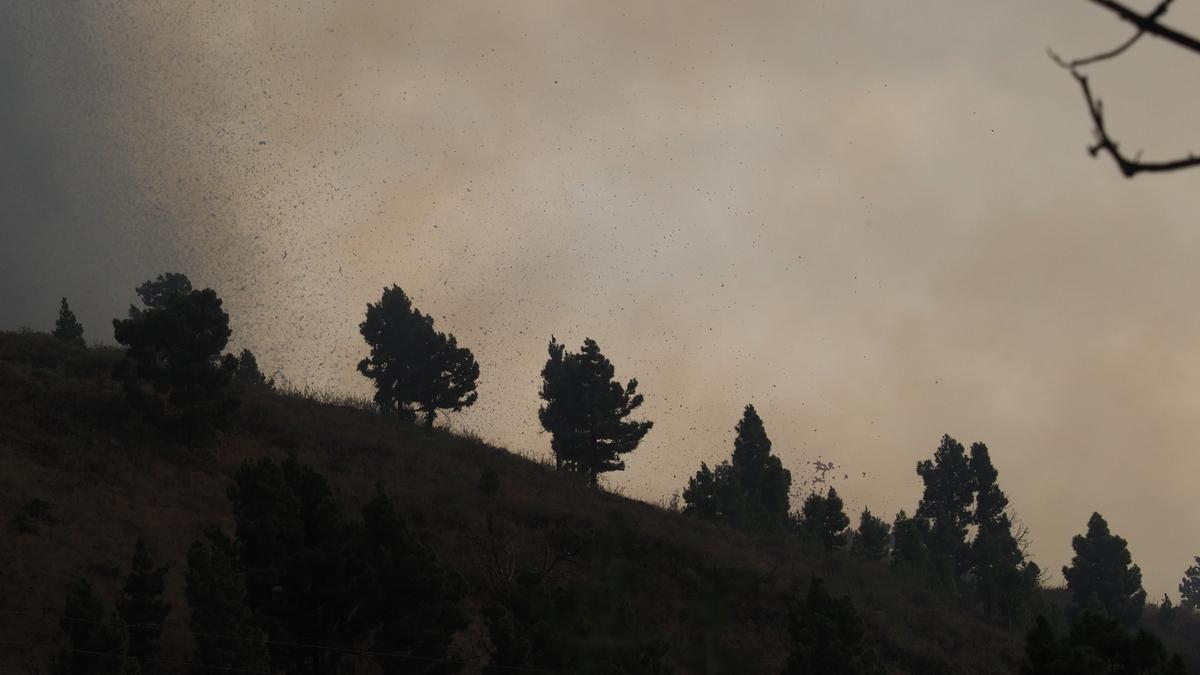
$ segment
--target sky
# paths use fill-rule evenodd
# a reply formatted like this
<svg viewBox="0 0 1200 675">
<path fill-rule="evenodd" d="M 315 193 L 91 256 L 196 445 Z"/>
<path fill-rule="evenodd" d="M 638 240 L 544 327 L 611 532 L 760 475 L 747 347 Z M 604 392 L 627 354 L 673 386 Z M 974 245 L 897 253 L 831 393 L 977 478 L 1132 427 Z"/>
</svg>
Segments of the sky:
<svg viewBox="0 0 1200 675">
<path fill-rule="evenodd" d="M 931 456 L 943 434 L 988 444 L 1003 487 L 1031 536 L 1031 554 L 1056 582 L 1093 510 L 1128 540 L 1152 598 L 1170 593 L 1200 548 L 1195 478 L 1200 470 L 1200 225 L 1194 218 L 1200 171 L 1124 179 L 1109 160 L 1087 156 L 1092 131 L 1078 87 L 1046 54 L 1082 55 L 1118 44 L 1130 29 L 1088 2 L 866 2 L 568 2 L 88 2 L 0 2 L 0 329 L 52 327 L 59 297 L 68 296 L 91 340 L 112 343 L 111 318 L 125 314 L 138 283 L 163 271 L 180 271 L 220 293 L 232 318 L 233 347 L 254 349 L 264 369 L 289 385 L 368 395 L 370 385 L 353 368 L 366 351 L 357 324 L 385 285 L 398 284 L 480 361 L 479 403 L 448 422 L 516 452 L 548 458 L 550 440 L 537 423 L 539 374 L 551 334 L 572 348 L 596 338 L 622 379 L 637 377 L 654 429 L 606 485 L 632 497 L 663 502 L 703 463 L 727 459 L 743 405 L 753 402 L 794 481 L 794 504 L 814 487 L 816 461 L 836 463 L 828 478 L 856 516 L 864 505 L 889 519 L 920 499 L 915 463 Z M 1200 146 L 1200 60 L 1148 39 L 1120 59 L 1090 70 L 1114 137 L 1151 159 Z M 1179 5 L 1169 17 L 1179 28 L 1200 31 L 1200 10 Z"/>
</svg>

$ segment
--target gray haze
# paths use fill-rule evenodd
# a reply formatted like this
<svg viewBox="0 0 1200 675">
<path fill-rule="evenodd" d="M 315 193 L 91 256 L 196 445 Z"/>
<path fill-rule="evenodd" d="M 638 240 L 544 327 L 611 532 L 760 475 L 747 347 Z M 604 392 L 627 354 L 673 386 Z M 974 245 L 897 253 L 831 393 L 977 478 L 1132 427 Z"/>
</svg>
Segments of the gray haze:
<svg viewBox="0 0 1200 675">
<path fill-rule="evenodd" d="M 538 374 L 551 333 L 572 346 L 595 337 L 623 376 L 639 378 L 655 428 L 610 485 L 645 500 L 666 499 L 698 465 L 729 456 L 734 422 L 747 401 L 756 404 L 787 467 L 809 480 L 814 460 L 837 462 L 836 483 L 851 505 L 891 516 L 920 497 L 914 463 L 931 455 L 942 433 L 988 443 L 1012 503 L 1032 532 L 1034 559 L 1056 574 L 1093 509 L 1129 540 L 1153 598 L 1171 591 L 1200 545 L 1200 510 L 1195 508 L 1200 432 L 1200 224 L 1194 217 L 1200 172 L 1125 180 L 1109 162 L 1087 157 L 1090 129 L 1077 87 L 1044 54 L 1049 45 L 1073 56 L 1116 44 L 1128 29 L 1084 2 L 1003 2 L 513 2 L 0 2 L 0 328 L 49 328 L 61 294 L 69 297 L 93 340 L 111 341 L 111 318 L 125 312 L 138 281 L 174 269 L 220 291 L 233 318 L 236 346 L 255 349 L 263 366 L 292 384 L 366 393 L 353 365 L 364 350 L 356 323 L 385 284 L 398 283 L 481 361 L 480 403 L 451 422 L 514 450 L 545 457 L 550 443 L 536 422 Z M 1148 41 L 1095 75 L 1118 139 L 1153 156 L 1200 144 L 1199 62 Z M 1200 28 L 1200 15 L 1173 8 L 1174 23 Z"/>
</svg>

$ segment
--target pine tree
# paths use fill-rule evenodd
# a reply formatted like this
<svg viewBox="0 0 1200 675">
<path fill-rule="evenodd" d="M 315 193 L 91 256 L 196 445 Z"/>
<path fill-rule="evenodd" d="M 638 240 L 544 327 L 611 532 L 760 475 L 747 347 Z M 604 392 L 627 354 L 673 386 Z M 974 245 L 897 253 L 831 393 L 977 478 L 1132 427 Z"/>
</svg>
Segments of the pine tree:
<svg viewBox="0 0 1200 675">
<path fill-rule="evenodd" d="M 789 495 L 791 480 L 790 472 L 783 467 L 779 458 L 770 454 L 771 444 L 762 421 L 752 405 L 747 405 L 742 417 L 736 426 L 732 463 L 725 461 L 713 469 L 702 463 L 701 469 L 691 478 L 682 495 L 685 502 L 684 512 L 715 522 L 720 522 L 745 529 L 772 529 L 782 526 L 787 520 L 790 508 Z"/>
<path fill-rule="evenodd" d="M 142 675 L 146 675 L 157 670 L 151 660 L 158 655 L 162 624 L 170 610 L 170 606 L 162 598 L 168 566 L 156 567 L 145 542 L 140 536 L 136 543 L 130 572 L 125 581 L 122 593 L 117 603 L 118 613 L 128 628 L 129 640 L 128 654 L 140 663 Z"/>
<path fill-rule="evenodd" d="M 892 529 L 894 542 L 891 553 L 893 565 L 906 568 L 922 570 L 929 564 L 929 550 L 925 543 L 926 534 L 921 521 L 909 517 L 903 509 L 895 517 Z"/>
<path fill-rule="evenodd" d="M 86 346 L 83 336 L 84 330 L 69 306 L 66 298 L 62 297 L 58 316 L 52 336 L 67 344 L 80 347 Z"/>
<path fill-rule="evenodd" d="M 650 421 L 640 422 L 626 420 L 643 402 L 643 396 L 637 393 L 637 379 L 632 379 L 624 386 L 613 380 L 614 368 L 594 340 L 586 339 L 580 353 L 569 353 L 552 337 L 548 347 L 549 357 L 542 372 L 543 384 L 540 395 L 546 403 L 539 410 L 539 419 L 543 427 L 552 434 L 552 445 L 558 469 L 582 473 L 594 487 L 601 473 L 623 470 L 625 465 L 620 456 L 633 451 L 653 425 Z"/>
<path fill-rule="evenodd" d="M 836 550 L 844 545 L 846 537 L 846 530 L 850 523 L 849 519 L 844 512 L 843 502 L 834 488 L 830 487 L 825 497 L 815 492 L 809 495 L 803 504 L 801 513 L 802 517 L 801 525 L 802 529 L 829 550 Z"/>
<path fill-rule="evenodd" d="M 991 461 L 987 446 L 982 443 L 975 443 L 971 446 L 968 464 L 971 477 L 970 484 L 975 493 L 975 507 L 969 522 L 978 526 L 998 523 L 1004 515 L 1009 504 L 1008 499 L 997 483 L 998 473 Z"/>
<path fill-rule="evenodd" d="M 1181 606 L 1192 611 L 1200 611 L 1200 556 L 1196 556 L 1194 565 L 1188 567 L 1179 585 L 1178 589 L 1180 593 L 1181 602 Z"/>
<path fill-rule="evenodd" d="M 166 309 L 169 299 L 175 296 L 186 296 L 192 293 L 193 287 L 188 277 L 180 273 L 168 272 L 159 275 L 153 280 L 149 280 L 140 285 L 135 289 L 137 294 L 147 308 L 152 309 Z"/>
<path fill-rule="evenodd" d="M 1169 656 L 1158 638 L 1143 629 L 1131 634 L 1124 630 L 1118 622 L 1110 617 L 1087 610 L 1073 622 L 1068 635 L 1061 639 L 1057 638 L 1045 618 L 1039 615 L 1026 640 L 1025 657 L 1020 670 L 1023 675 L 1090 675 L 1097 673 L 1152 675 L 1183 675 L 1186 671 L 1182 660 L 1178 655 Z"/>
<path fill-rule="evenodd" d="M 94 592 L 90 583 L 85 579 L 80 579 L 69 587 L 60 621 L 60 626 L 69 639 L 69 648 L 61 653 L 51 664 L 51 672 L 57 675 L 129 675 L 136 672 L 136 663 L 127 657 L 127 635 L 122 624 L 113 617 L 106 618 L 104 605 Z"/>
<path fill-rule="evenodd" d="M 1058 668 L 1062 650 L 1051 626 L 1044 616 L 1040 614 L 1036 617 L 1035 624 L 1026 637 L 1025 656 L 1021 668 L 1022 675 L 1060 675 Z"/>
<path fill-rule="evenodd" d="M 975 563 L 972 568 L 976 592 L 985 612 L 1009 625 L 1018 624 L 1036 595 L 1039 570 L 1033 563 L 1027 561 L 1012 533 L 1007 515 L 1002 514 L 998 521 L 980 525 L 971 550 Z"/>
<path fill-rule="evenodd" d="M 1169 597 L 1164 592 L 1162 600 L 1158 608 L 1157 615 L 1157 619 L 1158 623 L 1165 625 L 1172 623 L 1174 621 L 1176 613 L 1176 608 Z"/>
<path fill-rule="evenodd" d="M 441 672 L 450 638 L 466 624 L 458 606 L 462 592 L 454 577 L 446 572 L 431 551 L 409 529 L 382 492 L 365 506 L 361 523 L 345 520 L 324 477 L 290 457 L 280 465 L 268 459 L 244 462 L 228 492 L 233 507 L 239 558 L 245 569 L 245 602 L 256 625 L 264 629 L 272 642 L 270 657 L 272 670 L 292 672 L 337 672 L 345 654 L 369 640 L 383 673 Z M 400 654 L 418 658 L 386 658 L 386 654 Z"/>
<path fill-rule="evenodd" d="M 1145 605 L 1146 593 L 1141 584 L 1141 570 L 1132 560 L 1125 539 L 1110 533 L 1108 524 L 1100 514 L 1094 512 L 1089 520 L 1086 535 L 1074 536 L 1072 543 L 1075 553 L 1070 566 L 1064 566 L 1063 571 L 1076 610 L 1085 609 L 1097 602 L 1110 616 L 1127 625 L 1136 624 Z"/>
<path fill-rule="evenodd" d="M 749 495 L 743 490 L 736 477 L 733 466 L 726 460 L 711 470 L 705 462 L 681 493 L 684 501 L 683 513 L 713 522 L 744 529 L 750 529 L 770 524 L 763 521 L 764 510 L 755 508 Z"/>
<path fill-rule="evenodd" d="M 683 513 L 713 522 L 720 522 L 726 514 L 726 508 L 720 490 L 722 486 L 718 481 L 718 473 L 709 468 L 706 463 L 702 462 L 701 467 L 693 477 L 689 479 L 688 484 L 682 492 L 682 497 L 684 501 Z"/>
<path fill-rule="evenodd" d="M 369 356 L 358 363 L 358 370 L 376 384 L 375 400 L 381 409 L 412 420 L 417 412 L 423 414 L 425 428 L 431 429 L 439 410 L 459 411 L 474 404 L 477 399 L 476 382 L 479 375 L 479 367 L 469 349 L 457 347 L 456 337 L 435 331 L 432 317 L 414 308 L 406 294 L 397 285 L 384 289 L 380 301 L 368 305 L 365 319 L 360 325 L 360 331 L 370 348 Z"/>
<path fill-rule="evenodd" d="M 250 349 L 243 349 L 236 358 L 233 379 L 239 385 L 245 387 L 273 387 L 274 383 L 273 379 L 268 379 L 259 368 L 256 357 Z"/>
<path fill-rule="evenodd" d="M 880 560 L 887 556 L 889 550 L 891 529 L 889 525 L 881 519 L 871 514 L 868 508 L 864 508 L 860 518 L 860 523 L 851 548 L 851 553 L 854 557 L 866 560 Z"/>
<path fill-rule="evenodd" d="M 986 444 L 976 443 L 971 446 L 969 465 L 975 492 L 975 509 L 970 521 L 978 528 L 970 549 L 971 570 L 974 576 L 976 591 L 986 612 L 1010 625 L 1020 622 L 1036 594 L 1038 587 L 1037 577 L 1040 571 L 1025 555 L 1012 531 L 1011 520 L 1006 512 L 1009 502 L 997 482 L 998 472 L 992 464 Z"/>
<path fill-rule="evenodd" d="M 138 288 L 147 309 L 130 307 L 129 318 L 113 320 L 115 340 L 126 346 L 126 354 L 114 370 L 114 377 L 122 382 L 127 401 L 142 412 L 165 433 L 191 441 L 235 408 L 237 402 L 225 391 L 232 373 L 221 364 L 221 353 L 230 337 L 229 316 L 222 308 L 222 302 L 213 289 L 183 291 L 166 289 L 191 288 L 185 277 L 178 275 L 164 287 L 160 282 L 149 282 Z"/>
<path fill-rule="evenodd" d="M 296 646 L 272 645 L 271 653 L 272 669 L 292 671 L 335 670 L 344 653 L 304 646 L 319 644 L 348 648 L 364 637 L 365 627 L 345 621 L 360 599 L 346 588 L 352 577 L 347 567 L 352 561 L 345 554 L 351 532 L 325 478 L 290 455 L 281 465 L 267 458 L 243 462 L 228 493 L 233 508 L 240 559 L 246 570 L 246 600 L 256 623 L 277 643 L 303 643 Z"/>
<path fill-rule="evenodd" d="M 440 563 L 432 550 L 417 539 L 397 513 L 390 499 L 381 492 L 363 508 L 362 527 L 349 549 L 356 551 L 362 570 L 351 585 L 353 594 L 364 601 L 355 609 L 359 619 L 372 635 L 371 649 L 378 654 L 379 665 L 384 673 L 442 673 L 456 670 L 445 659 L 453 635 L 468 624 L 459 607 L 463 594 L 462 588 Z M 389 658 L 386 654 L 399 654 L 418 657 L 414 659 Z"/>
<path fill-rule="evenodd" d="M 771 442 L 766 434 L 764 424 L 752 405 L 746 405 L 742 418 L 735 427 L 734 450 L 732 456 L 733 473 L 756 513 L 757 519 L 772 523 L 782 523 L 786 518 L 790 509 L 789 494 L 791 483 L 791 473 L 782 467 L 779 457 L 770 454 Z"/>
<path fill-rule="evenodd" d="M 963 445 L 946 434 L 932 460 L 924 460 L 918 463 L 917 472 L 924 484 L 924 492 L 914 517 L 923 521 L 928 533 L 925 541 L 942 576 L 954 579 L 969 569 L 969 549 L 966 543 L 968 528 L 972 521 L 971 507 L 974 502 L 974 481 Z"/>
<path fill-rule="evenodd" d="M 789 612 L 788 631 L 794 646 L 784 669 L 785 675 L 805 675 L 812 673 L 835 675 L 855 675 L 878 671 L 873 653 L 863 648 L 862 641 L 865 632 L 862 620 L 848 597 L 834 598 L 827 592 L 822 581 L 815 577 L 811 582 L 805 601 L 794 605 Z"/>
<path fill-rule="evenodd" d="M 245 603 L 245 574 L 239 559 L 235 542 L 218 529 L 207 532 L 205 540 L 193 542 L 187 556 L 186 596 L 191 612 L 190 624 L 196 643 L 196 659 L 199 664 L 216 669 L 266 671 L 269 664 L 265 633 L 252 623 L 250 610 Z"/>
</svg>

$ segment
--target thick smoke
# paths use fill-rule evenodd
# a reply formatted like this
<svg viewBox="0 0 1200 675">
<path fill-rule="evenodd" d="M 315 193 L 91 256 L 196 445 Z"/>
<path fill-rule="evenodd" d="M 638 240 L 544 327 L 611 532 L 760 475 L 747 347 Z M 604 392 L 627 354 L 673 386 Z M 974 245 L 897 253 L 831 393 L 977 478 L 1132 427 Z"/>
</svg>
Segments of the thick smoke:
<svg viewBox="0 0 1200 675">
<path fill-rule="evenodd" d="M 180 270 L 221 292 L 233 316 L 236 343 L 256 350 L 265 369 L 295 384 L 365 391 L 352 366 L 363 350 L 356 328 L 365 304 L 394 282 L 479 356 L 481 403 L 456 422 L 514 450 L 545 453 L 549 442 L 536 428 L 537 377 L 551 333 L 572 346 L 595 337 L 625 377 L 638 376 L 655 428 L 614 484 L 635 496 L 656 500 L 681 487 L 700 462 L 725 458 L 742 405 L 754 402 L 787 466 L 807 477 L 817 459 L 844 467 L 829 473 L 851 504 L 889 515 L 918 499 L 914 464 L 933 451 L 942 432 L 989 443 L 1005 489 L 1033 534 L 1034 556 L 1056 570 L 1093 509 L 1127 536 L 1154 592 L 1173 587 L 1200 533 L 1190 477 L 1197 471 L 1200 309 L 1192 305 L 1200 231 L 1190 214 L 1193 174 L 1129 183 L 1086 155 L 1088 124 L 1074 84 L 1044 57 L 1045 45 L 1081 53 L 1121 38 L 1123 28 L 1089 10 L 1032 3 L 559 3 L 84 3 L 0 2 L 0 327 L 49 327 L 60 295 L 69 295 L 92 339 L 110 339 L 109 319 L 124 311 L 138 282 L 162 270 Z M 1194 94 L 1139 72 L 1198 72 L 1151 45 L 1110 70 L 1103 82 L 1113 125 L 1154 151 L 1171 149 L 1195 114 Z M 1164 536 L 1159 525 L 1170 520 L 1180 536 Z"/>
</svg>

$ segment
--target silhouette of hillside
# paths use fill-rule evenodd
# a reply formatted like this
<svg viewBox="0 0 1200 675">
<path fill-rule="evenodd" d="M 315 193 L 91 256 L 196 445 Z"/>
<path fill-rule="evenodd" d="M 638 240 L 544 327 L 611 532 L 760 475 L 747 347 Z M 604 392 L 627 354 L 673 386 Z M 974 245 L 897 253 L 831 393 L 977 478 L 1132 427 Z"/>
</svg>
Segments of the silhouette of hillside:
<svg viewBox="0 0 1200 675">
<path fill-rule="evenodd" d="M 172 608 L 162 632 L 161 672 L 188 672 L 193 653 L 183 579 L 188 546 L 212 523 L 232 532 L 233 520 L 226 491 L 243 459 L 292 456 L 326 476 L 346 510 L 356 512 L 383 487 L 412 527 L 464 586 L 467 627 L 456 635 L 448 658 L 465 672 L 481 672 L 493 650 L 483 612 L 498 586 L 535 575 L 551 588 L 568 590 L 573 604 L 556 606 L 553 621 L 569 623 L 581 654 L 574 672 L 606 672 L 609 668 L 587 654 L 633 646 L 657 658 L 626 663 L 625 672 L 772 673 L 781 671 L 791 649 L 787 628 L 788 608 L 817 575 L 834 595 L 848 595 L 865 621 L 864 643 L 890 673 L 1012 673 L 1019 669 L 1027 626 L 1002 627 L 879 562 L 862 562 L 789 536 L 762 540 L 657 506 L 588 487 L 586 480 L 555 472 L 552 465 L 443 430 L 429 432 L 377 415 L 371 402 L 315 392 L 247 390 L 229 428 L 214 441 L 193 447 L 164 445 L 125 406 L 110 373 L 121 352 L 113 348 L 77 349 L 43 334 L 0 331 L 0 672 L 37 672 L 65 643 L 57 621 L 68 584 L 86 576 L 109 607 L 128 569 L 130 554 L 139 535 L 153 545 L 157 560 L 170 565 L 165 595 Z M 1162 635 L 1170 650 L 1186 652 L 1196 618 L 1180 616 Z M 16 525 L 35 503 L 31 528 Z M 355 654 L 366 672 L 374 672 L 364 654 Z"/>
</svg>

